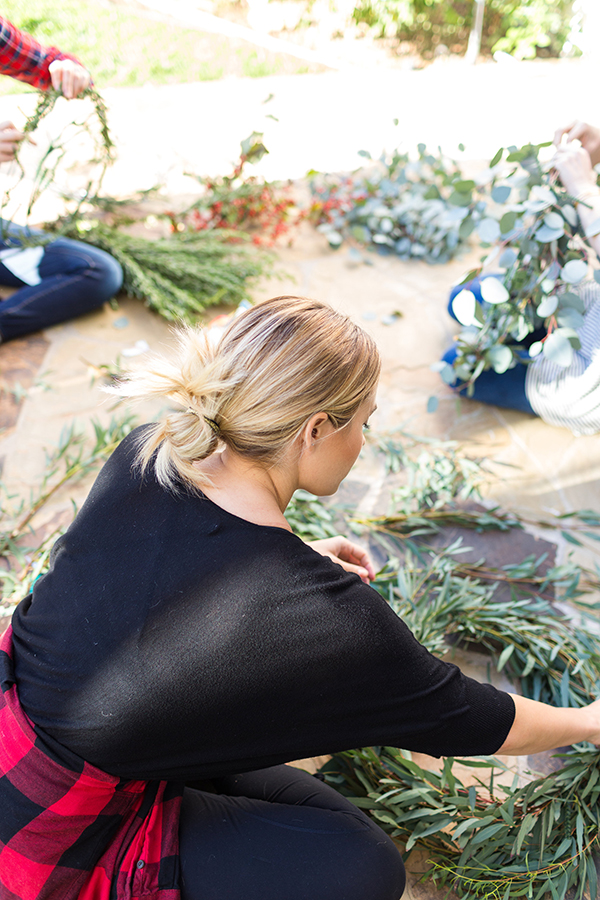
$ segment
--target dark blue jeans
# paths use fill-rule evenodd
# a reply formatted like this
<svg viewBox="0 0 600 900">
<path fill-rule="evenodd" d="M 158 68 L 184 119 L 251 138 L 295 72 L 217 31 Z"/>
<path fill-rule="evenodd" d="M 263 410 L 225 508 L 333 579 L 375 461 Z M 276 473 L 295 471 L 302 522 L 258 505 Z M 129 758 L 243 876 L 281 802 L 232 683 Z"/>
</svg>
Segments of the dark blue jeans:
<svg viewBox="0 0 600 900">
<path fill-rule="evenodd" d="M 357 900 L 398 900 L 404 891 L 405 875 L 400 853 L 389 837 L 359 809 L 330 787 L 309 774 L 288 766 L 275 767 L 214 780 L 215 793 L 189 788 L 185 789 L 180 824 L 180 854 L 183 900 Z"/>
<path fill-rule="evenodd" d="M 533 410 L 525 393 L 526 365 L 519 364 L 501 374 L 490 369 L 481 373 L 474 383 L 474 392 L 471 398 L 480 402 L 505 408 L 509 408 L 536 415 Z M 480 285 L 482 279 L 476 278 L 470 282 L 456 286 L 452 290 L 449 297 L 448 310 L 450 316 L 456 320 L 452 307 L 452 302 L 458 293 L 464 289 L 472 291 L 478 301 L 485 305 L 481 294 Z M 455 342 L 444 354 L 442 360 L 452 365 L 457 355 L 457 346 Z M 544 335 L 535 333 L 528 336 L 528 340 L 522 344 L 524 354 L 529 345 Z M 459 380 L 452 388 L 466 397 L 466 383 Z"/>
<path fill-rule="evenodd" d="M 27 284 L 14 274 L 0 261 L 0 285 L 19 288 L 8 299 L 0 300 L 0 340 L 5 341 L 42 329 L 86 313 L 102 305 L 118 291 L 122 283 L 122 269 L 118 262 L 103 251 L 84 243 L 64 238 L 59 238 L 46 244 L 38 269 L 40 282 L 34 285 Z M 20 238 L 26 233 L 38 235 L 43 233 L 2 221 L 2 239 L 0 243 L 0 250 L 20 246 Z"/>
</svg>

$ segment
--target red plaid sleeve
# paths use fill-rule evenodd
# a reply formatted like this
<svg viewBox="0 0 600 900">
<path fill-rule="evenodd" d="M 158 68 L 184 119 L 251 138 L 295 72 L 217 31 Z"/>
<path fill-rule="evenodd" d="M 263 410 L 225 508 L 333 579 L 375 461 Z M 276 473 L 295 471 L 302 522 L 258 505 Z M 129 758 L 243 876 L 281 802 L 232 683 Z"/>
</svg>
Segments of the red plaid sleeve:
<svg viewBox="0 0 600 900">
<path fill-rule="evenodd" d="M 50 64 L 55 60 L 70 59 L 80 64 L 76 57 L 63 53 L 54 47 L 44 47 L 31 36 L 21 31 L 4 18 L 0 16 L 0 74 L 8 75 L 41 89 L 47 89 L 51 84 L 51 77 L 49 71 Z"/>
<path fill-rule="evenodd" d="M 179 900 L 178 830 L 183 785 L 169 782 L 123 781 L 65 753 L 64 759 L 57 755 L 57 745 L 52 745 L 26 716 L 19 703 L 13 671 L 11 631 L 10 627 L 0 643 L 0 900 L 137 900 Z"/>
</svg>

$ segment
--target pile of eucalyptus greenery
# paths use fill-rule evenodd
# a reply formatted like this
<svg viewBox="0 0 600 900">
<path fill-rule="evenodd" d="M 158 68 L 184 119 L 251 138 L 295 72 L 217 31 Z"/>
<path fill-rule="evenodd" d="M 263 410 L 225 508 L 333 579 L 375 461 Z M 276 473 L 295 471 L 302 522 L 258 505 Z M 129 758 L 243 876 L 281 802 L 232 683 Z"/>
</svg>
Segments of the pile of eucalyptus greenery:
<svg viewBox="0 0 600 900">
<path fill-rule="evenodd" d="M 374 247 L 380 253 L 397 255 L 402 259 L 419 258 L 431 263 L 443 263 L 453 258 L 477 226 L 484 227 L 486 200 L 472 180 L 465 180 L 458 164 L 444 155 L 439 148 L 436 154 L 428 152 L 425 144 L 418 144 L 418 159 L 411 159 L 408 153 L 396 150 L 389 155 L 385 153 L 369 167 L 349 175 L 324 175 L 309 172 L 309 184 L 312 194 L 310 217 L 327 239 L 332 248 L 338 248 L 345 239 L 363 245 Z M 359 151 L 364 158 L 371 159 L 368 151 Z"/>
<path fill-rule="evenodd" d="M 600 656 L 596 630 L 585 614 L 598 612 L 585 593 L 600 588 L 599 573 L 587 572 L 570 562 L 547 569 L 542 558 L 529 557 L 497 570 L 483 560 L 467 563 L 460 561 L 465 549 L 459 539 L 443 550 L 427 548 L 427 538 L 446 523 L 476 530 L 522 528 L 521 518 L 498 511 L 471 512 L 457 501 L 474 497 L 486 473 L 479 461 L 466 458 L 456 444 L 386 435 L 373 440 L 390 473 L 407 470 L 407 481 L 394 492 L 390 514 L 362 522 L 352 521 L 346 510 L 301 492 L 294 497 L 286 514 L 295 532 L 308 541 L 336 534 L 343 520 L 346 529 L 363 528 L 363 538 L 381 539 L 390 558 L 373 585 L 434 655 L 446 655 L 455 643 L 487 650 L 496 666 L 518 685 L 524 695 L 561 705 L 580 706 L 597 693 L 600 680 Z M 596 872 L 591 855 L 597 844 L 600 825 L 600 754 L 587 744 L 568 749 L 562 769 L 521 786 L 516 776 L 511 786 L 497 778 L 507 768 L 492 757 L 460 762 L 475 774 L 475 784 L 463 784 L 454 769 L 454 760 L 446 759 L 440 771 L 422 768 L 402 748 L 372 747 L 336 754 L 322 770 L 327 781 L 367 811 L 386 830 L 405 844 L 407 855 L 415 846 L 426 850 L 429 862 L 426 876 L 464 898 L 563 898 L 569 888 L 596 897 Z M 0 582 L 3 613 L 7 616 L 30 590 L 36 577 L 47 568 L 50 546 L 67 525 L 40 537 L 35 518 L 52 497 L 95 469 L 135 424 L 130 416 L 120 416 L 104 426 L 94 421 L 91 440 L 75 424 L 64 430 L 57 447 L 47 454 L 46 472 L 39 488 L 26 500 L 3 492 L 0 534 Z M 537 523 L 545 528 L 559 527 L 572 543 L 600 539 L 600 515 L 585 511 Z M 556 598 L 578 606 L 579 618 L 566 615 L 554 602 Z M 496 597 L 498 583 L 511 585 L 512 601 Z"/>
</svg>

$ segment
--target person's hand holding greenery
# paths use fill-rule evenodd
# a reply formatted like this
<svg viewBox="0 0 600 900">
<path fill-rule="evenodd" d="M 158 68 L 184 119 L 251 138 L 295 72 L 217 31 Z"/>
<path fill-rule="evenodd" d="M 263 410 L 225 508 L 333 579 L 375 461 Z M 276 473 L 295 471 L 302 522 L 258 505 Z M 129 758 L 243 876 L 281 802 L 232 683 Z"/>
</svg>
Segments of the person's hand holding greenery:
<svg viewBox="0 0 600 900">
<path fill-rule="evenodd" d="M 574 199 L 580 219 L 590 246 L 600 255 L 600 189 L 597 184 L 597 176 L 593 167 L 595 163 L 600 161 L 600 130 L 579 121 L 566 129 L 558 129 L 555 135 L 556 150 L 553 163 L 563 185 Z"/>
<path fill-rule="evenodd" d="M 73 60 L 69 59 L 57 60 L 51 63 L 48 70 L 52 80 L 52 85 L 55 90 L 61 90 L 65 98 L 70 99 L 74 99 L 86 89 L 92 82 L 91 76 L 87 69 Z"/>
</svg>

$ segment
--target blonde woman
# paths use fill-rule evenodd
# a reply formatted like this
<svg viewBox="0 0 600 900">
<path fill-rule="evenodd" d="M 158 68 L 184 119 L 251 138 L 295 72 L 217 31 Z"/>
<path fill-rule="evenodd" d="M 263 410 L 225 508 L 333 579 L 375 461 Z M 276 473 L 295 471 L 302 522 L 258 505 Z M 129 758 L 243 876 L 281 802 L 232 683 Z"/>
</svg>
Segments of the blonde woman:
<svg viewBox="0 0 600 900">
<path fill-rule="evenodd" d="M 108 461 L 72 526 L 54 547 L 50 570 L 18 608 L 0 654 L 0 873 L 1 895 L 20 900 L 50 898 L 196 900 L 398 900 L 404 889 L 404 870 L 396 846 L 363 813 L 315 777 L 284 765 L 286 761 L 369 744 L 389 744 L 436 754 L 530 753 L 582 740 L 600 741 L 600 713 L 596 702 L 585 709 L 556 709 L 501 692 L 467 678 L 454 666 L 429 655 L 368 582 L 375 576 L 367 552 L 343 537 L 308 545 L 292 533 L 283 513 L 295 489 L 333 494 L 361 451 L 364 429 L 373 411 L 381 361 L 372 339 L 346 317 L 317 301 L 282 296 L 259 305 L 235 319 L 214 349 L 199 331 L 183 333 L 177 360 L 155 359 L 120 389 L 126 397 L 165 397 L 174 408 L 161 421 L 130 434 Z"/>
</svg>

